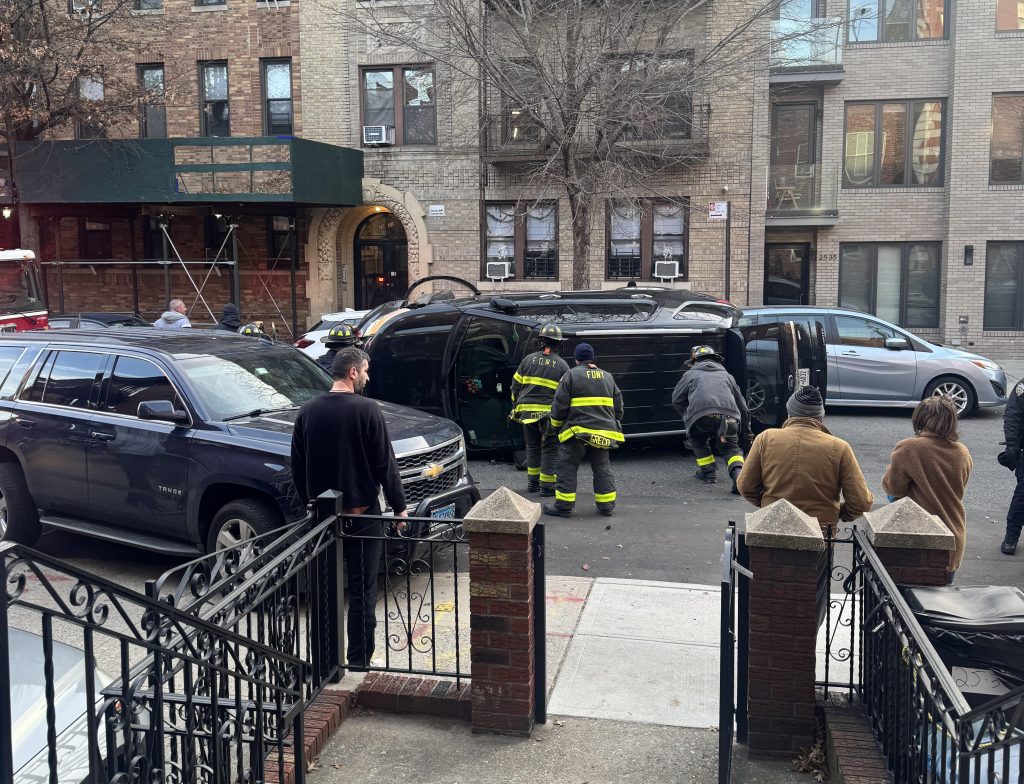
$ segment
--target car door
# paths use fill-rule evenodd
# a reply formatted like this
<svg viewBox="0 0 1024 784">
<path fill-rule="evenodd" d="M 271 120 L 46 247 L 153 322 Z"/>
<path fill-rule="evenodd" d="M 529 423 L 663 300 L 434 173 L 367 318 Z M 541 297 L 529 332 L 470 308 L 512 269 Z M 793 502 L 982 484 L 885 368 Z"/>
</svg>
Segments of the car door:
<svg viewBox="0 0 1024 784">
<path fill-rule="evenodd" d="M 30 491 L 37 506 L 45 512 L 80 517 L 88 515 L 88 489 L 87 450 L 90 438 L 90 429 L 99 393 L 100 383 L 108 358 L 106 354 L 81 350 L 52 351 L 45 357 L 16 404 L 7 444 L 22 462 Z"/>
<path fill-rule="evenodd" d="M 916 353 L 912 350 L 893 350 L 886 347 L 885 340 L 904 337 L 887 325 L 871 317 L 835 313 L 834 318 L 835 343 L 829 347 L 834 359 L 839 391 L 839 399 L 843 401 L 885 402 L 904 402 L 913 399 L 917 373 Z"/>
<path fill-rule="evenodd" d="M 186 539 L 186 494 L 192 429 L 191 425 L 141 419 L 136 415 L 141 402 L 170 401 L 179 411 L 186 408 L 164 369 L 150 359 L 122 354 L 116 356 L 103 385 L 104 391 L 92 422 L 88 452 L 89 502 L 92 517 L 117 525 L 176 539 Z"/>
</svg>

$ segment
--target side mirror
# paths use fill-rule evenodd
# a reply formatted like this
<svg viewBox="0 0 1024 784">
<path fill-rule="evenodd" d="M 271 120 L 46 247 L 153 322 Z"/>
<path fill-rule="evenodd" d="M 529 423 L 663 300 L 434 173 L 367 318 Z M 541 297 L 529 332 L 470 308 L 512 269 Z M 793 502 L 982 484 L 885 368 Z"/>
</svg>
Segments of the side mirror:
<svg viewBox="0 0 1024 784">
<path fill-rule="evenodd" d="M 188 422 L 189 418 L 187 411 L 175 409 L 172 402 L 168 401 L 158 400 L 140 402 L 138 406 L 137 413 L 138 418 L 148 420 L 164 421 L 173 423 Z"/>
<path fill-rule="evenodd" d="M 885 339 L 885 347 L 890 350 L 896 351 L 907 350 L 911 347 L 909 343 L 905 338 L 899 337 Z"/>
</svg>

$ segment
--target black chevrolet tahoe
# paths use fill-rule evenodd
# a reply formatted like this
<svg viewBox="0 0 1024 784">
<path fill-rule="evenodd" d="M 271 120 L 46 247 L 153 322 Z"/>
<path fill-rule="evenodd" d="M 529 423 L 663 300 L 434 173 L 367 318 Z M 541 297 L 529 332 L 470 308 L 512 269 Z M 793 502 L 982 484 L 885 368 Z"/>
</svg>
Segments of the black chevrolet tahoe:
<svg viewBox="0 0 1024 784">
<path fill-rule="evenodd" d="M 811 384 L 826 391 L 826 354 L 823 334 L 797 321 L 783 323 L 769 333 L 757 326 L 740 327 L 741 309 L 708 295 L 685 290 L 628 287 L 609 291 L 567 291 L 451 297 L 430 294 L 414 301 L 395 303 L 369 314 L 359 326 L 373 367 L 367 395 L 450 418 L 461 425 L 471 451 L 509 451 L 521 446 L 522 428 L 509 420 L 512 377 L 523 356 L 540 348 L 539 330 L 546 322 L 558 323 L 567 339 L 564 352 L 570 364 L 574 345 L 582 340 L 593 344 L 599 365 L 613 373 L 624 397 L 625 413 L 622 425 L 627 440 L 684 434 L 683 423 L 671 404 L 671 395 L 694 345 L 708 344 L 724 356 L 727 369 L 746 392 L 755 431 L 780 425 L 786 417 L 785 402 L 797 384 Z"/>
<path fill-rule="evenodd" d="M 319 366 L 291 346 L 227 333 L 126 329 L 21 333 L 0 338 L 0 538 L 33 545 L 43 525 L 167 553 L 190 556 L 228 546 L 302 517 L 303 511 L 294 491 L 289 465 L 291 431 L 299 405 L 329 389 L 332 380 Z M 453 422 L 394 404 L 381 403 L 400 469 L 410 514 L 422 517 L 462 517 L 480 496 L 469 476 L 462 432 Z M 430 536 L 424 522 L 413 533 Z"/>
</svg>

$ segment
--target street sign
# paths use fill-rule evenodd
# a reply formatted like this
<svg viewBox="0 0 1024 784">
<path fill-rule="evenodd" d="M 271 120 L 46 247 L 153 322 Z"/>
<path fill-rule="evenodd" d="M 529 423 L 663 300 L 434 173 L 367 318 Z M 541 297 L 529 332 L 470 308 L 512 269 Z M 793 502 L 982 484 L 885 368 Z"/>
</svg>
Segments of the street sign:
<svg viewBox="0 0 1024 784">
<path fill-rule="evenodd" d="M 709 221 L 725 221 L 728 217 L 728 202 L 724 201 L 718 202 L 710 202 L 708 209 L 708 217 Z"/>
</svg>

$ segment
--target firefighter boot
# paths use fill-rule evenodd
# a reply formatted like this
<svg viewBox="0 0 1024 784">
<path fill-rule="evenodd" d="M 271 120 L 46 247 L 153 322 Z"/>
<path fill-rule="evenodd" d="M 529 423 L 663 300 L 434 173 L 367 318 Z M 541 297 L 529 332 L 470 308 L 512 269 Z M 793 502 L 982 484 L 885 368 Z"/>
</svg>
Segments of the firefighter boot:
<svg viewBox="0 0 1024 784">
<path fill-rule="evenodd" d="M 556 507 L 558 506 L 547 504 L 543 504 L 543 512 L 547 515 L 568 518 L 572 517 L 573 512 L 572 508 L 567 509 Z"/>
<path fill-rule="evenodd" d="M 703 482 L 711 484 L 717 482 L 717 468 L 712 464 L 710 465 L 700 466 L 695 473 L 695 477 Z"/>
<path fill-rule="evenodd" d="M 738 464 L 735 464 L 729 468 L 729 474 L 732 481 L 731 494 L 740 495 L 737 485 L 738 477 L 742 469 L 742 463 Z"/>
<path fill-rule="evenodd" d="M 1013 537 L 1009 534 L 1006 534 L 1002 543 L 1000 549 L 1003 554 L 1010 555 L 1015 555 L 1018 542 L 1018 537 Z"/>
<path fill-rule="evenodd" d="M 527 470 L 528 475 L 527 480 L 527 487 L 526 489 L 528 493 L 537 493 L 541 490 L 540 481 L 540 467 L 528 467 Z"/>
</svg>

